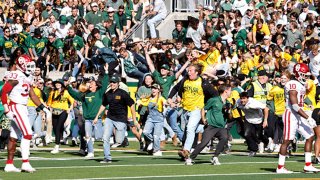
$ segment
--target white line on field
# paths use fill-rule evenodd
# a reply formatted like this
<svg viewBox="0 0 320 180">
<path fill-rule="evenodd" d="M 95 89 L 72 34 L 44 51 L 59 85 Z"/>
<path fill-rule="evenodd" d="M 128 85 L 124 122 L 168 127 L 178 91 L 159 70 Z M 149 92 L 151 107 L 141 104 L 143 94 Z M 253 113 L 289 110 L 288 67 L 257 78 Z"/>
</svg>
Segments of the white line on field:
<svg viewBox="0 0 320 180">
<path fill-rule="evenodd" d="M 177 164 L 132 164 L 114 165 L 110 165 L 92 166 L 73 166 L 51 167 L 36 167 L 36 169 L 69 169 L 92 168 L 100 168 L 123 167 L 141 167 L 160 166 L 185 166 L 185 164 L 184 163 L 181 163 Z M 278 163 L 277 161 L 273 161 L 271 162 L 230 162 L 222 163 L 222 165 L 228 165 L 245 164 L 274 164 Z M 197 165 L 210 164 L 212 163 L 210 163 L 202 163 L 200 164 Z M 285 161 L 288 162 L 299 162 L 297 161 Z"/>
<path fill-rule="evenodd" d="M 154 176 L 144 176 L 126 177 L 110 177 L 98 178 L 94 178 L 76 179 L 72 179 L 75 180 L 85 180 L 90 179 L 90 180 L 111 179 L 133 179 L 150 178 L 170 178 L 187 177 L 202 177 L 219 176 L 233 176 L 250 175 L 279 175 L 279 174 L 271 172 L 265 173 L 243 173 L 225 174 L 203 174 L 185 175 L 172 175 Z M 302 172 L 294 172 L 294 174 L 299 174 Z M 69 179 L 58 179 L 61 180 L 71 180 Z"/>
</svg>

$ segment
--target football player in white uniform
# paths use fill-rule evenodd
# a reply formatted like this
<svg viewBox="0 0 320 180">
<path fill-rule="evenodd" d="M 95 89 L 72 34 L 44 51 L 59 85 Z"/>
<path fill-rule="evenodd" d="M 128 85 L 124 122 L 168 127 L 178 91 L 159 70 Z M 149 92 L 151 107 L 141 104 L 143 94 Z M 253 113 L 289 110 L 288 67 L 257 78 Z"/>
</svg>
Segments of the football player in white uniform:
<svg viewBox="0 0 320 180">
<path fill-rule="evenodd" d="M 29 158 L 30 142 L 33 133 L 29 122 L 28 115 L 27 106 L 28 98 L 30 97 L 38 107 L 46 113 L 50 113 L 50 111 L 41 103 L 39 99 L 36 95 L 31 87 L 33 80 L 32 75 L 35 69 L 35 62 L 27 55 L 22 55 L 17 58 L 16 63 L 17 71 L 11 71 L 8 76 L 8 81 L 4 85 L 2 90 L 1 99 L 2 103 L 4 107 L 5 113 L 8 118 L 12 119 L 10 136 L 8 146 L 8 157 L 5 168 L 4 167 L 5 172 L 18 172 L 22 171 L 29 172 L 33 172 L 36 170 L 29 164 Z M 13 164 L 13 160 L 16 149 L 16 144 L 18 137 L 22 132 L 22 137 L 20 147 L 21 147 L 22 161 L 23 161 L 21 169 L 16 168 Z"/>
<path fill-rule="evenodd" d="M 305 84 L 309 74 L 310 74 L 309 69 L 307 65 L 303 63 L 298 63 L 294 66 L 293 71 L 295 78 L 294 80 L 291 80 L 285 84 L 286 111 L 283 115 L 284 130 L 283 131 L 283 142 L 280 148 L 279 158 L 278 165 L 276 172 L 279 173 L 294 173 L 291 171 L 287 170 L 284 166 L 287 153 L 287 148 L 290 143 L 295 137 L 296 132 L 300 133 L 306 140 L 304 149 L 305 153 L 305 161 L 304 172 L 319 172 L 320 170 L 314 167 L 311 162 L 312 150 L 312 146 L 314 134 L 313 128 L 317 127 L 314 119 L 303 110 L 304 101 L 304 97 L 306 92 Z"/>
</svg>

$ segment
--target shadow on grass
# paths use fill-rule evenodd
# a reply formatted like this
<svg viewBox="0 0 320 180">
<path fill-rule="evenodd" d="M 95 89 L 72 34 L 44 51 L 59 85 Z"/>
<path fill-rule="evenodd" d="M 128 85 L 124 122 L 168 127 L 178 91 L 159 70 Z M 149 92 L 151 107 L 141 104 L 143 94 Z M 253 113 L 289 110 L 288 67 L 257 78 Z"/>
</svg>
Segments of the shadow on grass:
<svg viewBox="0 0 320 180">
<path fill-rule="evenodd" d="M 276 168 L 259 168 L 262 170 L 270 172 L 274 172 L 275 173 L 276 172 Z"/>
<path fill-rule="evenodd" d="M 102 159 L 89 159 L 87 160 L 94 161 L 95 161 L 99 163 L 100 162 L 104 160 Z M 106 165 L 108 164 L 111 164 L 116 162 L 120 162 L 122 160 L 112 160 L 112 163 L 100 163 Z"/>
<path fill-rule="evenodd" d="M 148 155 L 148 152 L 132 151 L 126 151 L 122 153 L 124 154 L 128 154 L 141 155 Z"/>
</svg>

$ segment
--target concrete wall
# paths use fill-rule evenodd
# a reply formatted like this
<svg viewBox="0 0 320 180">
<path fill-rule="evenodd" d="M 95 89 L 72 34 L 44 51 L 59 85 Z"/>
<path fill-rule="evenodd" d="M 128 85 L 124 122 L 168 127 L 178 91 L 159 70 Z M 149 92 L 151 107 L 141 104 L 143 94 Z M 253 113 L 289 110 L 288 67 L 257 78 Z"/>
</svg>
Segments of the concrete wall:
<svg viewBox="0 0 320 180">
<path fill-rule="evenodd" d="M 172 39 L 172 31 L 173 31 L 175 27 L 175 23 L 174 20 L 187 20 L 187 17 L 190 16 L 197 17 L 198 19 L 198 13 L 193 13 L 179 12 L 175 12 L 170 14 L 169 14 L 165 20 L 161 22 L 161 24 L 156 27 L 158 28 L 156 28 L 159 33 L 159 37 L 163 39 Z"/>
</svg>

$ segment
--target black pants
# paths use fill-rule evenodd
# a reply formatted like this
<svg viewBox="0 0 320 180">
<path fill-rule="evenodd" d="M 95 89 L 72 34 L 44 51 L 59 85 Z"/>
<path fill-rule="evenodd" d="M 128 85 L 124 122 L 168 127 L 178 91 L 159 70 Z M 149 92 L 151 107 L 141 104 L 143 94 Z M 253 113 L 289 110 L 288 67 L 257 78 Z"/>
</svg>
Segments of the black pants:
<svg viewBox="0 0 320 180">
<path fill-rule="evenodd" d="M 258 145 L 261 141 L 262 143 L 262 132 L 263 128 L 262 127 L 262 123 L 258 124 L 254 124 L 250 123 L 249 122 L 245 120 L 244 123 L 244 136 L 246 140 L 248 147 L 249 151 L 252 151 L 257 152 L 258 150 Z"/>
<path fill-rule="evenodd" d="M 276 120 L 275 127 L 274 142 L 276 144 L 281 144 L 283 139 L 283 128 L 284 124 L 283 123 L 282 116 L 275 116 Z"/>
<path fill-rule="evenodd" d="M 76 107 L 74 110 L 75 112 L 76 118 L 78 125 L 79 129 L 80 141 L 80 149 L 85 150 L 86 150 L 87 144 L 86 145 L 86 140 L 84 139 L 85 135 L 85 129 L 84 120 L 82 114 L 81 115 L 79 111 Z"/>
<path fill-rule="evenodd" d="M 220 156 L 219 155 L 223 150 L 228 141 L 228 136 L 227 129 L 223 128 L 218 128 L 208 125 L 205 129 L 203 134 L 202 137 L 201 143 L 196 146 L 195 149 L 190 156 L 191 159 L 195 159 L 200 152 L 204 149 L 211 139 L 215 137 L 219 139 L 219 143 L 217 145 L 214 155 L 216 157 Z"/>
<path fill-rule="evenodd" d="M 68 116 L 67 111 L 63 111 L 60 115 L 52 115 L 52 123 L 53 129 L 55 136 L 55 144 L 59 145 L 60 144 L 60 140 L 63 134 L 64 128 L 64 124 Z"/>
</svg>

